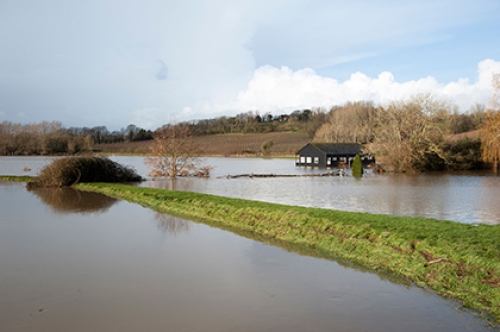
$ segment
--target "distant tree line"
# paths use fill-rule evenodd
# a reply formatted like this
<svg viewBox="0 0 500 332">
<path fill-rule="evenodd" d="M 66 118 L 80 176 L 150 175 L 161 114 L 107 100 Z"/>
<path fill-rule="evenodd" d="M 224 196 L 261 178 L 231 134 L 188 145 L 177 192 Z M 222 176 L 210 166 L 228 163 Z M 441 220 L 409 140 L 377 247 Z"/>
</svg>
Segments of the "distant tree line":
<svg viewBox="0 0 500 332">
<path fill-rule="evenodd" d="M 307 133 L 312 140 L 318 142 L 351 143 L 355 142 L 365 145 L 367 151 L 382 160 L 387 168 L 398 172 L 445 169 L 466 169 L 475 168 L 480 161 L 492 162 L 498 166 L 500 158 L 499 112 L 500 76 L 495 75 L 493 85 L 496 91 L 492 101 L 493 108 L 488 110 L 484 105 L 477 104 L 468 111 L 460 113 L 457 107 L 445 101 L 436 99 L 428 94 L 415 95 L 406 100 L 395 101 L 385 106 L 376 106 L 371 102 L 350 102 L 327 109 L 319 108 L 296 110 L 289 114 L 274 115 L 270 113 L 260 114 L 256 111 L 251 111 L 232 116 L 225 116 L 209 119 L 182 122 L 175 124 L 189 131 L 189 136 L 197 136 L 234 133 L 260 133 L 282 131 L 298 131 Z M 140 128 L 132 124 L 118 131 L 109 131 L 105 126 L 64 128 L 60 122 L 44 122 L 24 125 L 7 122 L 0 123 L 0 155 L 37 155 L 82 153 L 93 150 L 95 145 L 150 140 L 162 135 L 170 124 L 163 125 L 154 132 Z M 457 134 L 476 132 L 461 136 Z M 270 151 L 271 146 L 262 147 Z M 481 147 L 481 136 L 484 143 Z"/>
<path fill-rule="evenodd" d="M 232 117 L 224 116 L 211 119 L 207 119 L 183 122 L 191 127 L 192 132 L 196 135 L 207 135 L 233 133 L 260 133 L 271 132 L 302 131 L 307 132 L 312 138 L 316 130 L 324 120 L 325 116 L 325 110 L 317 108 L 312 110 L 308 109 L 294 111 L 290 114 L 284 114 L 274 115 L 270 113 L 265 113 L 261 115 L 256 111 L 244 112 Z"/>
<path fill-rule="evenodd" d="M 54 121 L 51 122 L 45 121 L 38 123 L 24 125 L 5 121 L 0 124 L 0 155 L 36 155 L 75 154 L 90 151 L 92 151 L 96 144 L 115 143 L 119 143 L 129 141 L 136 141 L 152 139 L 153 133 L 138 127 L 132 124 L 118 131 L 114 131 L 110 132 L 105 126 L 87 127 L 76 127 L 64 128 L 60 122 Z"/>
</svg>

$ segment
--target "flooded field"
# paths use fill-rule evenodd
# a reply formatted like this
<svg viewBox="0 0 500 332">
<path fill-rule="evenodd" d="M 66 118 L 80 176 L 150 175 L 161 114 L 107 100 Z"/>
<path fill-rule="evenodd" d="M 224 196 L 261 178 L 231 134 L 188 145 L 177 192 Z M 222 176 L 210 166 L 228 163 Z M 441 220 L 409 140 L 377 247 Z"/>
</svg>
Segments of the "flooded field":
<svg viewBox="0 0 500 332">
<path fill-rule="evenodd" d="M 497 200 L 500 195 L 500 176 L 487 171 L 444 173 L 427 173 L 415 175 L 395 174 L 386 174 L 382 175 L 370 173 L 358 179 L 349 176 L 339 177 L 247 178 L 228 179 L 225 175 L 246 174 L 309 174 L 327 171 L 298 168 L 292 159 L 230 158 L 206 158 L 206 163 L 215 167 L 212 177 L 208 179 L 192 178 L 178 178 L 174 184 L 169 180 L 146 181 L 140 185 L 161 188 L 184 190 L 224 196 L 311 207 L 319 207 L 349 211 L 358 211 L 374 213 L 426 217 L 468 223 L 500 224 L 500 205 Z M 36 175 L 39 169 L 53 158 L 35 157 L 0 157 L 0 175 Z M 146 177 L 149 171 L 143 163 L 143 157 L 112 157 L 112 159 L 135 168 L 140 174 Z"/>
<path fill-rule="evenodd" d="M 239 331 L 489 331 L 488 323 L 470 312 L 459 309 L 459 305 L 409 283 L 341 262 L 329 260 L 310 253 L 299 252 L 293 247 L 283 248 L 271 243 L 260 242 L 201 224 L 153 212 L 140 206 L 99 195 L 79 192 L 72 189 L 27 191 L 21 183 L 0 182 L 0 331 Z"/>
</svg>

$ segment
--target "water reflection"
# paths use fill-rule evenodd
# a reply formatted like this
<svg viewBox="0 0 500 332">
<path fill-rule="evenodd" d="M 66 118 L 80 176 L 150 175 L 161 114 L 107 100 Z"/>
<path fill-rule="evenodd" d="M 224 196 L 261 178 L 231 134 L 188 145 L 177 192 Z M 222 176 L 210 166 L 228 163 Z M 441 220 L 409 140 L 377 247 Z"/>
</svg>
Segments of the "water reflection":
<svg viewBox="0 0 500 332">
<path fill-rule="evenodd" d="M 118 200 L 105 195 L 96 193 L 84 192 L 71 188 L 37 188 L 29 191 L 34 194 L 45 204 L 51 207 L 54 212 L 65 214 L 68 213 L 104 213 Z"/>
<path fill-rule="evenodd" d="M 179 218 L 167 214 L 155 213 L 154 219 L 156 220 L 158 229 L 163 233 L 168 233 L 175 236 L 183 232 L 188 232 L 190 227 L 189 226 L 190 223 L 187 220 Z"/>
<path fill-rule="evenodd" d="M 216 228 L 175 218 L 170 219 L 138 205 L 124 202 L 112 205 L 106 212 L 94 215 L 77 213 L 57 213 L 39 203 L 39 196 L 26 191 L 22 184 L 0 187 L 0 331 L 122 331 L 287 331 L 458 331 L 486 331 L 485 322 L 466 312 L 455 309 L 459 306 L 422 289 L 387 281 L 385 275 L 370 273 L 346 262 L 317 259 L 322 256 L 312 251 L 301 251 L 300 247 L 284 246 L 286 251 L 276 247 L 274 241 L 257 242 Z M 183 236 L 166 236 L 170 229 Z M 287 251 L 301 253 L 306 255 L 291 254 Z"/>
<path fill-rule="evenodd" d="M 171 190 L 176 191 L 174 190 L 191 191 L 196 191 L 198 184 L 195 182 L 199 181 L 204 182 L 202 181 L 207 179 L 205 179 L 186 177 L 179 178 L 158 178 L 153 181 L 147 181 L 139 184 L 137 184 L 141 186 L 145 186 L 153 188 Z M 144 184 L 147 183 L 147 185 Z"/>
</svg>

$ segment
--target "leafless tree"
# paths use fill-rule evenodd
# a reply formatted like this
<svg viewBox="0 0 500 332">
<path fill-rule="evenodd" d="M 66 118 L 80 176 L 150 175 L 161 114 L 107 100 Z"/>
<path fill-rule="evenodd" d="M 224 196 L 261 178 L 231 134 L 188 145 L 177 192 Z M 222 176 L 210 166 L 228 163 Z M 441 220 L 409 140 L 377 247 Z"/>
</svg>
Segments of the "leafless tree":
<svg viewBox="0 0 500 332">
<path fill-rule="evenodd" d="M 347 103 L 341 107 L 337 106 L 332 108 L 326 117 L 326 122 L 316 130 L 314 140 L 323 142 L 344 143 L 366 143 L 370 140 L 372 128 L 374 124 L 373 120 L 376 109 L 371 102 L 356 102 L 352 103 Z"/>
<path fill-rule="evenodd" d="M 152 145 L 149 156 L 145 158 L 145 163 L 152 169 L 150 174 L 153 178 L 160 177 L 191 176 L 210 176 L 211 167 L 203 165 L 191 138 L 191 130 L 188 124 L 171 124 L 163 127 L 157 131 Z"/>
<path fill-rule="evenodd" d="M 488 112 L 481 129 L 481 149 L 483 161 L 493 163 L 494 170 L 498 172 L 498 167 L 500 160 L 500 74 L 493 74 L 492 85 L 495 90 L 490 102 L 492 109 Z"/>
<path fill-rule="evenodd" d="M 481 129 L 481 147 L 482 159 L 486 162 L 493 163 L 494 170 L 498 172 L 498 165 L 500 161 L 500 111 L 490 111 L 487 115 L 486 120 L 485 120 Z"/>
<path fill-rule="evenodd" d="M 424 170 L 428 155 L 436 155 L 440 158 L 446 158 L 442 145 L 449 133 L 446 123 L 446 115 L 449 110 L 449 106 L 446 102 L 435 99 L 429 94 L 412 96 L 409 100 L 393 102 L 387 109 L 376 113 L 375 123 L 373 133 L 373 141 L 369 146 L 370 152 L 379 156 L 385 161 L 386 166 L 400 172 L 415 170 Z"/>
</svg>

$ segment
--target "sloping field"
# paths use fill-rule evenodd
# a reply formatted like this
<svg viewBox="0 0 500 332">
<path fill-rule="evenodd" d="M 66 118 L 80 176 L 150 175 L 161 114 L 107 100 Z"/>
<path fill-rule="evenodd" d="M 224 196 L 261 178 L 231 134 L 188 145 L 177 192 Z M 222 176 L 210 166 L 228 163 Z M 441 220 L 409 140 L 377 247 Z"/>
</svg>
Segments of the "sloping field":
<svg viewBox="0 0 500 332">
<path fill-rule="evenodd" d="M 263 145 L 272 141 L 272 147 L 269 149 L 270 155 L 279 156 L 294 156 L 295 152 L 311 141 L 306 133 L 292 132 L 277 132 L 275 133 L 248 133 L 226 134 L 196 137 L 195 141 L 200 150 L 203 154 L 210 155 L 230 156 L 239 155 L 261 155 L 263 149 Z"/>
<path fill-rule="evenodd" d="M 245 133 L 223 134 L 194 137 L 193 139 L 201 154 L 207 156 L 258 156 L 262 155 L 263 145 L 272 141 L 272 145 L 269 151 L 269 156 L 294 156 L 295 152 L 311 141 L 307 134 L 302 132 L 274 132 L 272 133 Z M 151 141 L 145 141 L 141 142 L 121 143 L 94 145 L 95 149 L 105 153 L 144 154 L 148 152 Z"/>
</svg>

